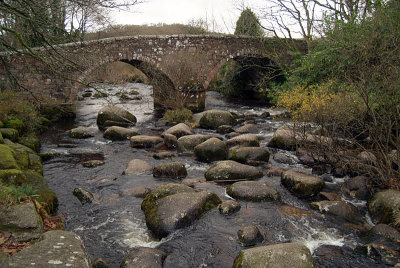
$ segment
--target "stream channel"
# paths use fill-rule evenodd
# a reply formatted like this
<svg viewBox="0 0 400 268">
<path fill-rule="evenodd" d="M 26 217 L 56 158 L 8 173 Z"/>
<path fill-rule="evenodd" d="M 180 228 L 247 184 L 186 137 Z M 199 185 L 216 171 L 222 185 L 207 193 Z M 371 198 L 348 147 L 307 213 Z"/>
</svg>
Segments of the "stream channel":
<svg viewBox="0 0 400 268">
<path fill-rule="evenodd" d="M 157 160 L 152 157 L 154 153 L 165 150 L 165 146 L 148 149 L 132 149 L 128 140 L 112 142 L 103 138 L 102 132 L 97 129 L 96 120 L 98 111 L 110 102 L 126 109 L 137 117 L 138 122 L 133 129 L 143 135 L 160 135 L 168 126 L 158 127 L 153 112 L 152 87 L 144 84 L 129 83 L 122 85 L 101 85 L 110 96 L 106 98 L 86 98 L 82 101 L 77 102 L 77 116 L 75 121 L 55 125 L 42 136 L 42 152 L 59 152 L 57 156 L 44 163 L 44 176 L 58 197 L 59 203 L 58 213 L 64 216 L 65 230 L 73 231 L 82 236 L 87 250 L 92 259 L 101 257 L 107 261 L 111 267 L 118 267 L 125 255 L 134 247 L 141 246 L 159 248 L 168 254 L 163 267 L 231 267 L 236 256 L 244 247 L 237 242 L 237 231 L 249 224 L 258 226 L 264 237 L 264 241 L 256 246 L 294 241 L 302 242 L 312 251 L 316 267 L 367 267 L 371 265 L 379 267 L 367 258 L 354 253 L 353 249 L 361 242 L 356 232 L 345 226 L 341 220 L 310 209 L 307 201 L 294 196 L 280 184 L 280 177 L 268 177 L 264 167 L 258 167 L 264 171 L 264 177 L 259 179 L 272 185 L 281 195 L 283 202 L 272 202 L 256 203 L 239 201 L 242 210 L 229 216 L 223 216 L 216 208 L 208 212 L 190 226 L 176 231 L 160 241 L 154 239 L 146 226 L 145 218 L 140 206 L 143 199 L 124 194 L 125 190 L 137 187 L 147 187 L 153 189 L 162 184 L 180 181 L 154 178 L 151 171 L 138 175 L 122 175 L 129 162 L 133 159 L 141 159 L 153 166 L 173 161 L 178 161 L 184 163 L 188 172 L 187 178 L 204 178 L 204 174 L 211 164 L 202 163 L 195 160 L 194 156 L 177 155 L 171 159 Z M 275 114 L 280 111 L 258 106 L 226 102 L 217 92 L 207 92 L 206 109 L 226 110 L 245 115 L 245 119 L 255 120 L 257 127 L 257 134 L 261 139 L 261 147 L 265 147 L 276 129 L 286 122 L 259 116 L 266 111 Z M 311 169 L 300 164 L 294 152 L 284 151 L 268 148 L 271 153 L 270 167 L 291 169 L 311 174 Z M 223 201 L 231 199 L 226 193 L 226 185 L 209 182 L 202 182 L 195 185 L 195 190 L 206 190 L 216 193 Z M 92 127 L 96 129 L 95 137 L 81 140 L 68 138 L 67 130 L 78 126 Z M 72 193 L 75 187 L 80 187 L 93 193 L 100 202 L 83 205 Z M 142 100 L 121 101 L 116 93 L 132 91 L 139 91 Z M 283 211 L 290 206 L 309 211 L 310 215 L 291 215 Z M 82 162 L 95 159 L 103 160 L 106 164 L 93 168 L 83 168 Z M 345 179 L 328 175 L 332 182 L 325 184 L 332 189 L 338 189 Z M 196 128 L 194 132 L 218 135 L 215 131 Z M 272 158 L 277 153 L 284 156 L 286 163 L 280 163 Z M 361 202 L 352 202 L 366 213 L 366 204 Z M 76 144 L 75 148 L 60 147 L 59 144 Z"/>
</svg>

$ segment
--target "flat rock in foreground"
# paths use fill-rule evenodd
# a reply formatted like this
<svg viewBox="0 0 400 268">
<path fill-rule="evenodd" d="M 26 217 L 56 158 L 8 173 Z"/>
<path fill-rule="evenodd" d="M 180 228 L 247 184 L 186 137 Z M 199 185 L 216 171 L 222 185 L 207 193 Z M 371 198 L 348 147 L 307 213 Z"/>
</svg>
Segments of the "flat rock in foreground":
<svg viewBox="0 0 400 268">
<path fill-rule="evenodd" d="M 246 165 L 230 160 L 221 161 L 216 164 L 212 166 L 206 171 L 205 176 L 206 180 L 211 181 L 232 181 L 232 182 L 236 181 L 257 179 L 263 177 L 263 173 L 255 167 Z"/>
</svg>

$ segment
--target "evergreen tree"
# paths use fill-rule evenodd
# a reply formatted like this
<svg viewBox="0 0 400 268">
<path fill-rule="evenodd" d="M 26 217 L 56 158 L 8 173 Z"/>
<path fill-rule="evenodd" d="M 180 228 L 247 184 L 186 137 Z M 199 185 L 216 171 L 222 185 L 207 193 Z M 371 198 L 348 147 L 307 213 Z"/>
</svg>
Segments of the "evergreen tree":
<svg viewBox="0 0 400 268">
<path fill-rule="evenodd" d="M 246 8 L 241 14 L 237 22 L 236 23 L 235 35 L 245 35 L 258 37 L 263 36 L 263 31 L 260 25 L 260 23 L 257 17 L 250 8 Z"/>
</svg>

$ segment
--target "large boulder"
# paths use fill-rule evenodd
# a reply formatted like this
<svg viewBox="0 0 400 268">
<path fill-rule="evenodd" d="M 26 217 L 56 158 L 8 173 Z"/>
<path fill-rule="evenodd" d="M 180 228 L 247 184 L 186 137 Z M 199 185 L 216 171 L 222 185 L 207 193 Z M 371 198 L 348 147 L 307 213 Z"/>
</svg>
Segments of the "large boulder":
<svg viewBox="0 0 400 268">
<path fill-rule="evenodd" d="M 314 267 L 313 263 L 313 259 L 310 250 L 304 245 L 300 243 L 283 243 L 281 244 L 277 244 L 258 247 L 242 250 L 236 258 L 233 267 L 236 268 L 262 268 L 266 267 L 271 268 L 292 267 L 301 268 L 310 268 Z"/>
<path fill-rule="evenodd" d="M 192 128 L 187 125 L 183 123 L 180 123 L 170 128 L 163 133 L 173 135 L 178 139 L 183 136 L 190 135 L 194 134 L 193 133 Z"/>
<path fill-rule="evenodd" d="M 114 126 L 121 126 L 123 127 L 135 125 L 137 121 L 136 117 L 129 112 L 122 108 L 115 106 L 106 106 L 99 111 L 97 118 L 97 124 L 99 128 L 103 130 L 107 127 Z"/>
<path fill-rule="evenodd" d="M 318 177 L 298 172 L 289 170 L 283 173 L 281 177 L 281 183 L 290 191 L 302 197 L 307 197 L 312 196 L 318 194 L 322 190 L 325 185 L 324 181 Z"/>
<path fill-rule="evenodd" d="M 94 130 L 90 128 L 82 126 L 79 126 L 79 127 L 72 129 L 68 131 L 68 136 L 72 138 L 79 139 L 83 139 L 91 137 L 94 137 Z"/>
<path fill-rule="evenodd" d="M 231 182 L 245 180 L 257 179 L 263 177 L 263 173 L 255 167 L 246 165 L 230 160 L 221 161 L 216 164 L 212 166 L 206 171 L 205 176 L 206 180 L 211 181 L 222 181 Z"/>
<path fill-rule="evenodd" d="M 103 134 L 103 136 L 105 139 L 114 140 L 112 141 L 121 140 L 126 140 L 133 136 L 135 136 L 140 135 L 134 130 L 122 127 L 116 126 L 112 126 L 108 128 L 107 128 Z"/>
<path fill-rule="evenodd" d="M 147 195 L 143 201 L 141 207 L 145 214 L 146 223 L 150 230 L 154 233 L 156 237 L 161 238 L 166 236 L 176 230 L 190 225 L 205 212 L 217 206 L 221 201 L 216 194 L 206 191 L 197 192 L 188 186 L 176 184 L 168 184 L 158 187 Z"/>
<path fill-rule="evenodd" d="M 241 134 L 243 135 L 239 135 L 228 140 L 226 143 L 228 147 L 232 147 L 236 146 L 243 147 L 259 147 L 260 145 L 259 141 L 257 136 L 253 134 Z"/>
<path fill-rule="evenodd" d="M 183 178 L 187 176 L 187 171 L 183 163 L 177 162 L 170 162 L 172 163 L 168 163 L 157 165 L 159 166 L 154 167 L 153 172 L 153 176 L 156 177 L 163 177 L 167 178 L 178 179 Z"/>
<path fill-rule="evenodd" d="M 296 135 L 294 131 L 293 132 L 293 128 L 286 125 L 279 127 L 275 132 L 272 138 L 268 144 L 267 146 L 269 147 L 281 149 L 286 150 L 295 150 L 296 148 Z"/>
<path fill-rule="evenodd" d="M 127 168 L 125 169 L 124 174 L 128 174 L 126 175 L 133 174 L 139 174 L 143 173 L 147 171 L 150 171 L 154 168 L 145 161 L 138 159 L 132 159 L 128 164 Z"/>
<path fill-rule="evenodd" d="M 194 148 L 194 152 L 197 159 L 198 160 L 202 162 L 211 162 L 221 160 L 226 160 L 228 157 L 228 149 L 224 142 L 216 138 L 212 138 L 198 145 Z"/>
<path fill-rule="evenodd" d="M 381 223 L 398 226 L 400 219 L 400 191 L 389 189 L 376 193 L 371 200 L 368 205 L 368 209 L 373 220 L 375 224 Z"/>
<path fill-rule="evenodd" d="M 13 241 L 25 242 L 39 238 L 42 232 L 42 228 L 43 226 L 41 217 L 39 216 L 33 203 L 27 203 L 8 207 L 0 210 L 0 231 L 4 231 L 13 233 L 11 237 Z"/>
<path fill-rule="evenodd" d="M 236 199 L 255 202 L 260 202 L 273 201 L 280 200 L 280 196 L 278 192 L 274 188 L 268 184 L 264 182 L 256 181 L 240 181 L 242 182 L 237 182 L 229 186 L 226 191 L 228 195 Z"/>
<path fill-rule="evenodd" d="M 193 152 L 195 147 L 200 144 L 213 137 L 209 135 L 197 134 L 193 134 L 195 135 L 190 135 L 184 136 L 180 138 L 177 140 L 178 148 L 178 152 L 180 153 L 189 152 Z"/>
<path fill-rule="evenodd" d="M 2 264 L 2 267 L 33 267 L 33 262 L 35 267 L 61 267 L 84 268 L 89 268 L 89 258 L 87 254 L 82 240 L 76 233 L 58 230 L 56 231 L 51 231 L 44 233 L 40 241 L 26 248 L 5 260 Z"/>
<path fill-rule="evenodd" d="M 310 207 L 314 209 L 319 210 L 320 212 L 329 214 L 335 216 L 337 216 L 347 221 L 354 223 L 359 224 L 364 222 L 363 217 L 363 216 L 360 212 L 355 206 L 348 202 L 344 201 L 326 201 L 328 200 L 324 201 L 314 202 L 310 203 Z"/>
<path fill-rule="evenodd" d="M 235 121 L 234 117 L 233 116 L 230 112 L 218 110 L 210 110 L 204 112 L 199 122 L 201 127 L 203 128 L 212 129 L 217 129 L 219 126 L 224 125 L 234 125 Z"/>
<path fill-rule="evenodd" d="M 140 247 L 136 247 L 129 252 L 129 254 L 125 256 L 119 268 L 162 268 L 164 260 L 167 256 L 167 254 L 157 249 L 152 248 Z"/>
<path fill-rule="evenodd" d="M 252 162 L 250 163 L 259 162 L 268 162 L 270 157 L 270 153 L 265 149 L 260 147 L 240 147 L 242 148 L 235 149 L 231 151 L 231 159 L 242 163 Z"/>
<path fill-rule="evenodd" d="M 356 177 L 350 178 L 345 181 L 341 187 L 341 190 L 350 197 L 362 200 L 368 200 L 370 196 L 370 186 L 368 182 L 368 178 L 364 176 L 358 176 Z"/>
<path fill-rule="evenodd" d="M 153 136 L 140 135 L 136 136 L 132 136 L 130 139 L 130 146 L 134 148 L 150 148 L 155 146 L 163 142 L 163 140 L 162 138 L 158 136 Z"/>
</svg>

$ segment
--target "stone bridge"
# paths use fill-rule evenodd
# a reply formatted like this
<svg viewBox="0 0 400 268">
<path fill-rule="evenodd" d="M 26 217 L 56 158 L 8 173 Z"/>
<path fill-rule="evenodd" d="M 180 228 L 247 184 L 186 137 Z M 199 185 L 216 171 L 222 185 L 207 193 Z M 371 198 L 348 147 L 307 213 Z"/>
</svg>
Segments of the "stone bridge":
<svg viewBox="0 0 400 268">
<path fill-rule="evenodd" d="M 0 80 L 6 81 L 6 74 L 11 73 L 21 86 L 29 90 L 37 97 L 42 97 L 68 101 L 73 100 L 81 86 L 89 80 L 90 74 L 104 64 L 119 61 L 130 63 L 146 74 L 153 85 L 155 98 L 164 98 L 165 91 L 184 87 L 188 81 L 194 81 L 206 89 L 212 79 L 218 71 L 228 60 L 240 57 L 263 57 L 268 59 L 272 62 L 277 59 L 286 61 L 290 60 L 288 50 L 283 41 L 274 38 L 266 39 L 238 36 L 216 35 L 172 35 L 168 36 L 138 36 L 113 38 L 61 45 L 46 49 L 42 48 L 34 50 L 47 64 L 27 55 L 13 54 L 8 55 L 8 67 L 0 66 Z M 304 47 L 303 41 L 299 40 L 300 47 Z"/>
</svg>

